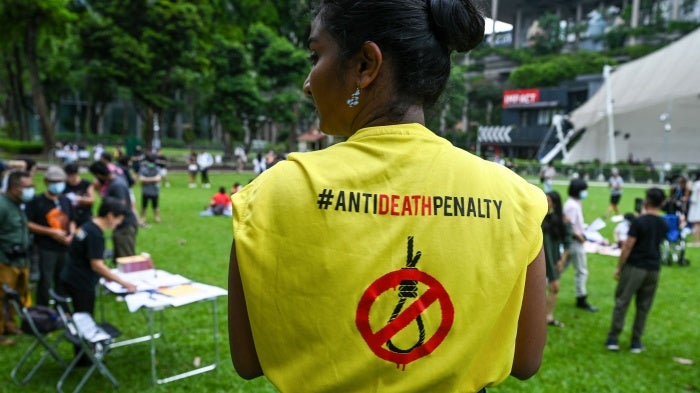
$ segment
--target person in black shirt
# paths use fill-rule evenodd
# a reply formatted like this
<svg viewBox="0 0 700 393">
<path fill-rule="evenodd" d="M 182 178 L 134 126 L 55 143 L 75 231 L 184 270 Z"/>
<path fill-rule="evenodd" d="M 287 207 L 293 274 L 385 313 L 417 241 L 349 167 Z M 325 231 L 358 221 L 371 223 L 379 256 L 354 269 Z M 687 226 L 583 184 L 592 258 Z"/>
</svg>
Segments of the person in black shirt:
<svg viewBox="0 0 700 393">
<path fill-rule="evenodd" d="M 136 243 L 136 238 L 138 227 L 138 220 L 132 208 L 132 201 L 129 188 L 123 177 L 117 175 L 109 170 L 108 166 L 103 161 L 95 161 L 89 168 L 90 172 L 96 177 L 98 183 L 106 186 L 103 197 L 113 197 L 119 200 L 127 209 L 123 221 L 116 227 L 112 233 L 115 260 L 120 257 L 135 255 Z"/>
<path fill-rule="evenodd" d="M 83 223 L 77 231 L 68 249 L 68 262 L 62 271 L 60 276 L 65 292 L 72 298 L 74 311 L 93 313 L 95 302 L 95 289 L 100 277 L 119 283 L 130 293 L 137 291 L 135 285 L 120 278 L 107 267 L 104 262 L 105 241 L 104 230 L 112 230 L 122 222 L 129 209 L 117 199 L 106 196 L 98 209 L 98 215 Z"/>
<path fill-rule="evenodd" d="M 630 351 L 634 353 L 640 353 L 644 348 L 641 339 L 648 314 L 651 308 L 658 284 L 661 261 L 660 246 L 668 230 L 667 222 L 659 215 L 665 199 L 664 192 L 658 188 L 649 188 L 643 203 L 643 214 L 631 222 L 627 238 L 623 246 L 614 277 L 618 282 L 615 292 L 615 305 L 613 310 L 611 327 L 605 344 L 608 349 L 614 351 L 619 350 L 618 337 L 623 328 L 625 316 L 631 300 L 635 296 L 636 313 L 633 327 Z"/>
<path fill-rule="evenodd" d="M 26 205 L 29 231 L 34 234 L 34 243 L 38 251 L 39 259 L 39 279 L 36 294 L 36 301 L 38 305 L 49 306 L 49 290 L 53 285 L 60 293 L 60 284 L 59 275 L 65 263 L 67 247 L 71 242 L 76 226 L 74 219 L 74 212 L 72 203 L 66 196 L 62 194 L 65 188 L 66 175 L 64 170 L 57 166 L 48 166 L 43 179 L 48 189 L 43 193 L 37 196 Z"/>
<path fill-rule="evenodd" d="M 95 200 L 94 195 L 94 189 L 89 181 L 81 178 L 79 172 L 77 165 L 73 164 L 69 164 L 64 167 L 67 176 L 66 181 L 66 186 L 63 192 L 71 201 L 75 210 L 75 221 L 78 226 L 91 219 L 93 215 L 92 208 Z"/>
</svg>

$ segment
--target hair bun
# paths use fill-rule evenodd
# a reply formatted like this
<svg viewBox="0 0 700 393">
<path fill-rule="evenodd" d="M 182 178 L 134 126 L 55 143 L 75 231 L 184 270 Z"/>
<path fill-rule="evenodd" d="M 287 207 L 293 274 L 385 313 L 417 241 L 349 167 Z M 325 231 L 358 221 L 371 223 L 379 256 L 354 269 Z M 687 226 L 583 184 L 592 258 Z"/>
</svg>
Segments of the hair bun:
<svg viewBox="0 0 700 393">
<path fill-rule="evenodd" d="M 484 19 L 481 13 L 476 7 L 471 0 L 428 0 L 429 8 L 433 29 L 436 36 L 450 50 L 454 50 L 460 52 L 466 52 L 476 47 L 482 42 L 484 35 Z"/>
</svg>

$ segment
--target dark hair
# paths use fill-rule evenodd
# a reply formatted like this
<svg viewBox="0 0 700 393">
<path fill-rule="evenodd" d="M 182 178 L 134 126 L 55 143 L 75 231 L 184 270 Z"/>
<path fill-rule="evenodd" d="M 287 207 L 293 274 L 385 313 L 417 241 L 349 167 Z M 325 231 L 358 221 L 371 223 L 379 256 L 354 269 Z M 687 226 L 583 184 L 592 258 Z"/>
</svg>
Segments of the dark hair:
<svg viewBox="0 0 700 393">
<path fill-rule="evenodd" d="M 108 162 L 112 162 L 112 158 L 110 154 L 106 152 L 102 152 L 100 156 L 100 159 Z"/>
<path fill-rule="evenodd" d="M 222 194 L 226 192 L 226 191 L 225 187 L 221 186 L 220 188 L 219 186 L 219 193 L 223 193 Z"/>
<path fill-rule="evenodd" d="M 71 163 L 66 165 L 65 164 L 64 170 L 67 176 L 68 175 L 73 175 L 78 173 L 78 166 L 75 164 Z"/>
<path fill-rule="evenodd" d="M 127 166 L 129 165 L 130 157 L 131 156 L 126 155 L 122 155 L 117 159 L 117 163 L 120 165 Z"/>
<path fill-rule="evenodd" d="M 36 162 L 34 159 L 25 157 L 24 158 L 20 158 L 19 160 L 24 161 L 26 166 L 25 170 L 28 174 L 31 171 L 36 164 Z"/>
<path fill-rule="evenodd" d="M 552 234 L 554 238 L 563 241 L 566 235 L 566 229 L 563 212 L 561 197 L 557 191 L 551 191 L 545 194 L 552 200 L 553 206 L 553 212 L 546 216 L 542 226 L 544 232 L 548 232 Z"/>
<path fill-rule="evenodd" d="M 106 217 L 110 212 L 115 216 L 126 216 L 127 212 L 127 208 L 119 199 L 112 197 L 106 197 L 102 199 L 102 202 L 98 210 L 98 217 Z"/>
<path fill-rule="evenodd" d="M 89 170 L 93 175 L 97 175 L 106 176 L 110 175 L 110 171 L 108 167 L 104 162 L 100 161 L 95 161 L 90 165 Z"/>
<path fill-rule="evenodd" d="M 8 190 L 11 188 L 18 187 L 21 183 L 21 179 L 24 178 L 30 178 L 30 174 L 26 171 L 22 171 L 12 170 L 8 172 L 8 180 L 7 184 Z"/>
<path fill-rule="evenodd" d="M 587 183 L 583 180 L 579 178 L 575 178 L 577 179 L 572 179 L 569 185 L 568 190 L 568 196 L 573 197 L 578 199 L 581 191 L 587 189 Z"/>
<path fill-rule="evenodd" d="M 450 51 L 466 52 L 474 48 L 484 39 L 484 18 L 471 0 L 319 0 L 314 13 L 325 29 L 335 40 L 340 48 L 342 57 L 347 60 L 357 53 L 365 42 L 371 41 L 379 46 L 393 72 L 396 91 L 391 110 L 394 116 L 401 116 L 410 105 L 420 104 L 427 108 L 435 104 L 445 87 L 450 75 Z"/>
<path fill-rule="evenodd" d="M 665 200 L 665 195 L 664 191 L 658 188 L 654 187 L 647 190 L 646 193 L 645 198 L 647 202 L 651 207 L 656 208 L 660 208 L 663 204 Z"/>
<path fill-rule="evenodd" d="M 629 221 L 635 220 L 636 216 L 634 213 L 628 212 L 624 214 L 624 220 Z"/>
</svg>

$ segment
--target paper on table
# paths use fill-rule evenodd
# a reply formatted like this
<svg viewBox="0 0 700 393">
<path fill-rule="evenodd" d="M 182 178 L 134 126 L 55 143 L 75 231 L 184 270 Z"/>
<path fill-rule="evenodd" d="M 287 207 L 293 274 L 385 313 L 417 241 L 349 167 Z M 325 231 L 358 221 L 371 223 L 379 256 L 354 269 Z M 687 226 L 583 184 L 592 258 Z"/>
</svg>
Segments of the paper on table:
<svg viewBox="0 0 700 393">
<path fill-rule="evenodd" d="M 142 307 L 155 308 L 160 308 L 170 306 L 170 302 L 167 296 L 161 295 L 156 293 L 148 292 L 137 292 L 137 293 L 128 295 L 124 297 L 125 302 L 127 305 L 129 311 L 133 313 Z"/>
<path fill-rule="evenodd" d="M 136 272 L 126 273 L 122 273 L 115 269 L 111 271 L 123 279 L 137 285 L 137 291 L 142 291 L 155 290 L 164 287 L 168 287 L 190 283 L 191 280 L 180 275 L 171 273 L 161 270 L 150 269 Z M 103 279 L 100 282 L 111 292 L 121 294 L 126 293 L 126 289 L 116 282 L 109 282 Z"/>
<path fill-rule="evenodd" d="M 190 294 L 198 291 L 201 289 L 189 284 L 182 284 L 184 285 L 179 285 L 171 287 L 165 288 L 161 288 L 157 291 L 160 293 L 171 297 L 176 296 L 181 296 Z"/>
<path fill-rule="evenodd" d="M 200 283 L 193 282 L 192 286 L 200 289 L 196 292 L 180 296 L 168 298 L 170 303 L 174 307 L 176 307 L 192 303 L 203 300 L 215 298 L 219 296 L 224 296 L 228 294 L 228 292 L 221 288 Z"/>
</svg>

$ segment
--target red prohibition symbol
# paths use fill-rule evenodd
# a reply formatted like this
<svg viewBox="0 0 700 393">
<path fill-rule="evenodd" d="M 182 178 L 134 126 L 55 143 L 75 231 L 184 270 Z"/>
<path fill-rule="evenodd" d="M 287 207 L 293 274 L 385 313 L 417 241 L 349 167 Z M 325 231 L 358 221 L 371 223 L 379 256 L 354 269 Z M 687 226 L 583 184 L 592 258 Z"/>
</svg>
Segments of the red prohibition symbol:
<svg viewBox="0 0 700 393">
<path fill-rule="evenodd" d="M 376 356 L 393 363 L 398 366 L 407 364 L 431 353 L 442 343 L 452 326 L 454 318 L 454 307 L 444 287 L 434 278 L 428 274 L 416 269 L 409 269 L 405 268 L 388 273 L 374 281 L 366 290 L 360 300 L 356 314 L 356 325 L 362 336 Z M 369 314 L 372 306 L 378 297 L 388 290 L 396 288 L 404 280 L 413 280 L 418 281 L 428 286 L 427 290 L 393 320 L 383 327 L 376 331 L 372 331 L 369 320 Z M 424 343 L 407 353 L 398 353 L 385 348 L 385 344 L 399 332 L 420 316 L 420 314 L 436 301 L 440 304 L 442 316 L 440 325 L 434 335 Z"/>
</svg>

